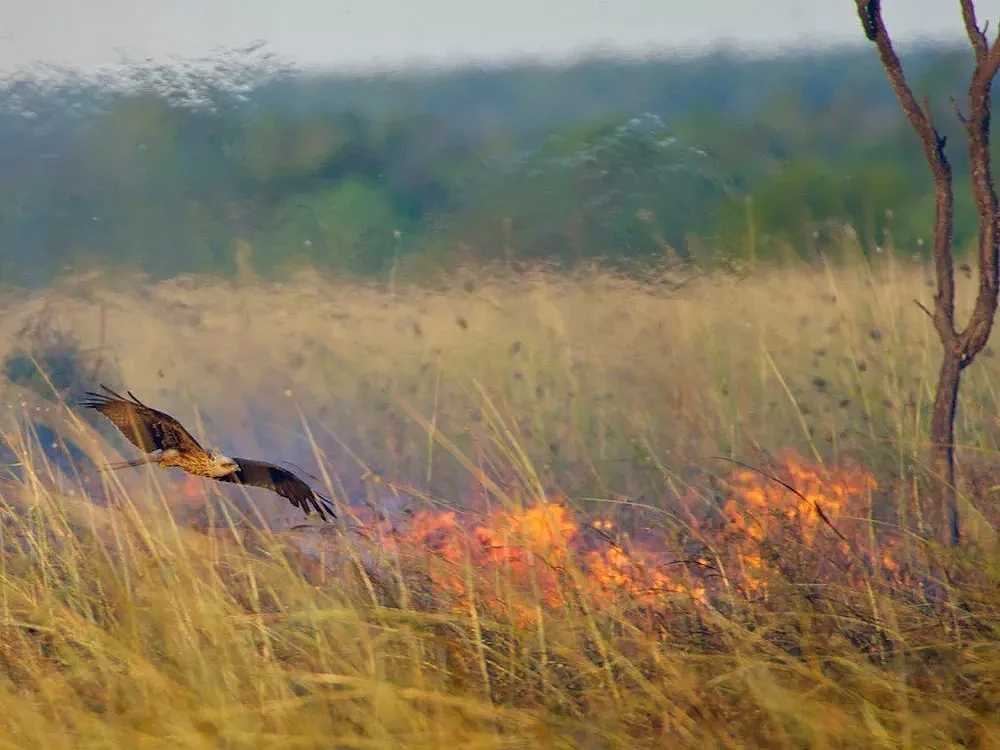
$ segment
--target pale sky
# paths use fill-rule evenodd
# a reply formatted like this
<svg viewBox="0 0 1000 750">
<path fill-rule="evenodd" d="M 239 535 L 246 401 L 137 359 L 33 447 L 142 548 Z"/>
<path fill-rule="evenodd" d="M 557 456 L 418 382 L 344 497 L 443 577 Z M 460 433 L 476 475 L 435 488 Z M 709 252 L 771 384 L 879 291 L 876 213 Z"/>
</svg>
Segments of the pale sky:
<svg viewBox="0 0 1000 750">
<path fill-rule="evenodd" d="M 8 72 L 41 62 L 90 69 L 121 63 L 122 58 L 204 57 L 221 48 L 241 47 L 261 39 L 271 52 L 300 65 L 398 70 L 415 61 L 433 65 L 452 65 L 470 61 L 491 62 L 522 56 L 545 59 L 564 58 L 596 50 L 628 53 L 693 51 L 708 46 L 739 46 L 764 52 L 790 46 L 824 46 L 832 43 L 864 41 L 851 0 L 174 0 L 0 0 L 0 71 Z M 883 0 L 887 24 L 898 39 L 958 37 L 962 32 L 958 0 Z M 978 0 L 980 18 L 1000 19 L 1000 0 Z"/>
</svg>

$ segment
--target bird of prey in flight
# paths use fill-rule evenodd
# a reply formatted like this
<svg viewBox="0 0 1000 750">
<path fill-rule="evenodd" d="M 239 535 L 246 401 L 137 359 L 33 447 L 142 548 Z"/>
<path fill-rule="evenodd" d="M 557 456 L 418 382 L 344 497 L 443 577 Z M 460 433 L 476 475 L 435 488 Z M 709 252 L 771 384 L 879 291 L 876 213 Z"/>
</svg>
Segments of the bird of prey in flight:
<svg viewBox="0 0 1000 750">
<path fill-rule="evenodd" d="M 102 384 L 101 388 L 109 395 L 88 392 L 79 405 L 98 411 L 112 423 L 129 441 L 146 454 L 138 459 L 107 465 L 106 469 L 117 469 L 154 463 L 162 467 L 178 467 L 192 475 L 237 484 L 267 489 L 285 498 L 308 516 L 314 509 L 325 522 L 327 512 L 332 519 L 336 516 L 328 498 L 320 494 L 290 471 L 271 463 L 243 458 L 235 458 L 204 449 L 186 429 L 172 416 L 147 406 L 138 400 L 131 391 L 126 391 L 128 398 L 122 396 Z"/>
</svg>

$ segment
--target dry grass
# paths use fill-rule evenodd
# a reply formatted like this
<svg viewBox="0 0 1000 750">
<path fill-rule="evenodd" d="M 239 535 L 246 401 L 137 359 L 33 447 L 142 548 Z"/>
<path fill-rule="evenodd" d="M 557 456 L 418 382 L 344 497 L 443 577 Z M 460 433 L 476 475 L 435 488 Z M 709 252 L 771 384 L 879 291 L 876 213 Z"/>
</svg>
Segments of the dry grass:
<svg viewBox="0 0 1000 750">
<path fill-rule="evenodd" d="M 960 410 L 967 499 L 963 509 L 975 543 L 948 563 L 950 599 L 933 607 L 926 549 L 917 537 L 923 440 L 939 353 L 931 326 L 911 299 L 929 299 L 925 269 L 886 261 L 882 266 L 633 281 L 602 274 L 469 275 L 442 289 L 369 287 L 306 274 L 286 284 L 237 286 L 199 277 L 148 286 L 134 278 L 69 279 L 32 297 L 9 293 L 0 303 L 0 358 L 76 339 L 86 377 L 56 379 L 70 397 L 95 377 L 173 413 L 226 452 L 295 462 L 329 481 L 344 511 L 331 537 L 281 529 L 301 520 L 265 493 L 252 494 L 274 531 L 251 531 L 221 486 L 193 490 L 167 472 L 136 470 L 99 486 L 87 473 L 76 478 L 37 431 L 46 424 L 91 457 L 109 449 L 43 388 L 0 383 L 9 414 L 2 423 L 14 472 L 1 491 L 0 685 L 11 709 L 0 714 L 0 740 L 15 746 L 350 747 L 897 747 L 996 746 L 1000 669 L 996 612 L 1000 606 L 990 471 L 997 445 L 995 359 L 987 356 L 969 370 Z M 810 497 L 839 504 L 833 522 L 850 540 L 846 548 L 827 526 L 762 526 L 739 510 L 760 500 L 796 523 L 808 516 L 713 457 L 725 455 L 780 469 L 786 449 L 816 468 Z M 546 548 L 521 540 L 533 511 L 565 500 L 567 537 L 545 532 Z M 643 567 L 667 570 L 697 543 L 703 563 L 666 576 L 652 592 L 632 584 Z M 873 472 L 879 488 L 841 491 L 851 459 Z M 605 534 L 584 533 L 594 516 L 612 522 Z M 381 476 L 381 485 L 359 481 L 366 468 Z M 386 512 L 399 533 L 374 518 Z M 595 583 L 618 582 L 594 597 Z"/>
</svg>

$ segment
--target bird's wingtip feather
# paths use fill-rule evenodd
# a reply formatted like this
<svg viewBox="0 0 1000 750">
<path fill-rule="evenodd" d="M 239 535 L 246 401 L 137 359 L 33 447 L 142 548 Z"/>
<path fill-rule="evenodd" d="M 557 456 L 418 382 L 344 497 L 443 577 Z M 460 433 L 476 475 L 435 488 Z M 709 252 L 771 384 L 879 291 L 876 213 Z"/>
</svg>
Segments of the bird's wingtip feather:
<svg viewBox="0 0 1000 750">
<path fill-rule="evenodd" d="M 131 390 L 127 390 L 126 393 L 133 401 L 135 403 L 148 409 L 144 403 L 139 400 Z"/>
<path fill-rule="evenodd" d="M 116 400 L 121 401 L 126 401 L 127 399 L 117 392 L 112 389 L 103 383 L 99 386 Z M 107 398 L 106 396 L 103 398 Z"/>
<path fill-rule="evenodd" d="M 84 397 L 75 402 L 81 406 L 89 408 L 95 408 L 107 404 L 110 400 L 104 395 L 92 392 L 86 392 Z"/>
<path fill-rule="evenodd" d="M 315 497 L 315 504 L 320 515 L 323 520 L 326 520 L 323 514 L 324 509 L 330 516 L 332 520 L 338 518 L 332 506 L 330 499 L 313 489 L 313 494 Z"/>
</svg>

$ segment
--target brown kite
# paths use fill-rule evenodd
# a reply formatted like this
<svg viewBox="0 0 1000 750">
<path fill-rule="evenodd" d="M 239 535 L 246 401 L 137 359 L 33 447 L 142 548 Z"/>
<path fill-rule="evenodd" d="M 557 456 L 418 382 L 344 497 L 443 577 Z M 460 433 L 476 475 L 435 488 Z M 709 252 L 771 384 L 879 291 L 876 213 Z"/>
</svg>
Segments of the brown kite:
<svg viewBox="0 0 1000 750">
<path fill-rule="evenodd" d="M 142 404 L 129 390 L 125 398 L 102 384 L 101 388 L 111 395 L 89 392 L 80 405 L 100 412 L 132 443 L 148 455 L 138 459 L 107 465 L 108 470 L 154 463 L 162 467 L 177 467 L 193 475 L 243 485 L 264 488 L 284 497 L 308 516 L 314 509 L 325 522 L 325 510 L 332 518 L 336 516 L 329 501 L 288 470 L 269 463 L 243 458 L 231 458 L 222 454 L 204 449 L 186 429 L 172 416 Z"/>
</svg>

